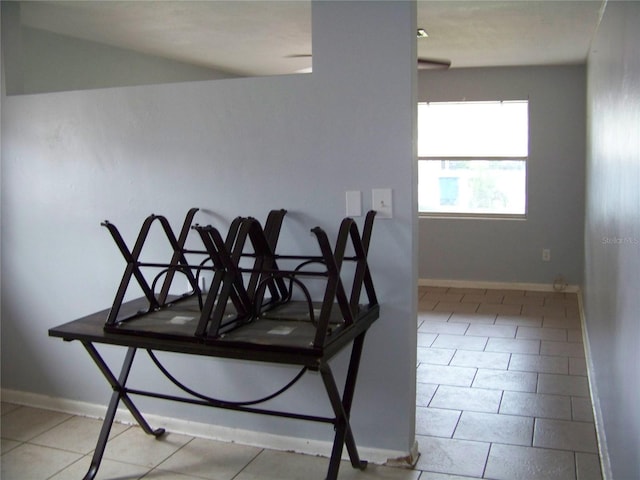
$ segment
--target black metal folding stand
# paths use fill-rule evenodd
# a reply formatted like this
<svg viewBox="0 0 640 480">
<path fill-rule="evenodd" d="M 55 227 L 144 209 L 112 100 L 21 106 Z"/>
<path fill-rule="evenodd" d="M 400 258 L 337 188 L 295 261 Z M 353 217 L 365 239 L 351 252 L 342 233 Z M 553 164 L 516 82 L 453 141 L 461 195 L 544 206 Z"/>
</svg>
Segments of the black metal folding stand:
<svg viewBox="0 0 640 480">
<path fill-rule="evenodd" d="M 141 396 L 224 409 L 332 424 L 335 431 L 326 479 L 336 480 L 344 445 L 354 468 L 365 469 L 367 462 L 359 458 L 350 420 L 355 388 L 366 331 L 379 316 L 379 309 L 366 259 L 374 213 L 367 214 L 362 237 L 352 219 L 343 219 L 334 250 L 330 248 L 326 235 L 318 226 L 314 230 L 322 255 L 310 257 L 276 255 L 274 251 L 284 211 L 273 215 L 263 230 L 255 219 L 240 219 L 232 226 L 225 242 L 213 227 L 197 227 L 206 251 L 188 251 L 184 248 L 188 226 L 193 217 L 193 209 L 187 216 L 182 234 L 176 239 L 165 220 L 160 221 L 173 249 L 172 260 L 166 265 L 143 263 L 137 260 L 152 221 L 162 217 L 152 216 L 144 224 L 133 251 L 129 251 L 114 226 L 106 223 L 128 264 L 113 307 L 48 330 L 51 337 L 80 341 L 113 390 L 86 480 L 94 479 L 100 465 L 118 406 L 121 400 L 146 433 L 160 438 L 165 429 L 152 429 L 130 397 Z M 155 355 L 157 351 L 300 366 L 301 370 L 291 382 L 273 394 L 257 400 L 242 402 L 225 401 L 201 394 L 182 384 L 163 366 Z M 320 416 L 254 407 L 290 389 L 308 371 L 319 372 L 333 411 L 333 416 Z M 162 374 L 190 396 L 179 396 L 131 388 L 126 385 L 138 349 L 145 349 Z M 213 285 L 203 303 L 195 274 L 184 256 L 190 253 L 205 254 L 212 266 L 205 267 L 206 260 L 197 265 L 196 270 L 209 268 L 215 272 Z M 351 343 L 351 352 L 345 383 L 340 393 L 329 363 L 330 359 Z M 127 349 L 118 377 L 113 373 L 96 348 L 100 344 L 118 345 Z M 168 294 L 169 288 L 166 279 L 176 271 L 185 273 L 195 293 L 175 297 Z M 142 267 L 161 268 L 166 278 L 159 298 L 142 274 Z M 300 278 L 324 281 L 323 302 L 312 302 L 310 292 Z M 122 301 L 128 283 L 133 276 L 146 296 L 126 303 Z M 341 272 L 344 261 L 355 263 L 350 296 L 345 291 Z M 294 269 L 283 269 L 280 265 L 291 261 L 302 262 Z M 358 303 L 363 285 L 369 302 L 364 305 Z M 355 253 L 350 258 L 344 255 L 349 239 Z M 303 290 L 302 301 L 293 294 L 294 285 Z M 241 266 L 243 256 L 252 263 L 250 268 Z M 196 328 L 181 321 L 193 317 Z M 322 266 L 311 271 L 307 267 L 312 264 Z M 246 253 L 249 242 L 254 251 Z M 271 297 L 264 299 L 268 289 Z"/>
</svg>

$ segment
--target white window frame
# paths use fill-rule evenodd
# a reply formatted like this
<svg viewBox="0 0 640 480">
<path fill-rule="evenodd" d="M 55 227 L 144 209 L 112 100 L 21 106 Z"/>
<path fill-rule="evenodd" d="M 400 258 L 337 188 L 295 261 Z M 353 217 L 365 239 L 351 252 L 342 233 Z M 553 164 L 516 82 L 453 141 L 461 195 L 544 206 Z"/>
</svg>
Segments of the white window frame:
<svg viewBox="0 0 640 480">
<path fill-rule="evenodd" d="M 491 211 L 493 212 L 449 211 L 438 211 L 420 210 L 419 204 L 419 217 L 479 218 L 498 219 L 526 219 L 528 207 L 528 167 L 529 153 L 528 149 L 529 137 L 529 99 L 524 100 L 515 100 L 512 102 L 526 103 L 527 107 L 526 155 L 511 155 L 503 154 L 495 156 L 479 155 L 464 155 L 460 156 L 442 155 L 418 155 L 419 169 L 420 167 L 420 162 L 427 161 L 454 162 L 458 161 L 462 162 L 473 161 L 487 161 L 491 162 L 500 161 L 513 161 L 524 162 L 524 203 L 522 213 Z M 497 100 L 491 100 L 482 102 L 420 102 L 419 105 L 429 103 L 440 104 L 485 103 L 495 104 L 504 102 Z"/>
</svg>

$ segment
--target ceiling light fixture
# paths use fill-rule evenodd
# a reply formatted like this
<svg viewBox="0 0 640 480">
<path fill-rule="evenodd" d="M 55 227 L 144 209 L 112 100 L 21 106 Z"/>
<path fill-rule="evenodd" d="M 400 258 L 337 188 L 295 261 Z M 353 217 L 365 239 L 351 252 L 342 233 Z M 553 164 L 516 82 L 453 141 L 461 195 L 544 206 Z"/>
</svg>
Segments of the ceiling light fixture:
<svg viewBox="0 0 640 480">
<path fill-rule="evenodd" d="M 427 32 L 424 28 L 418 28 L 417 31 L 417 38 L 426 38 L 429 36 Z"/>
</svg>

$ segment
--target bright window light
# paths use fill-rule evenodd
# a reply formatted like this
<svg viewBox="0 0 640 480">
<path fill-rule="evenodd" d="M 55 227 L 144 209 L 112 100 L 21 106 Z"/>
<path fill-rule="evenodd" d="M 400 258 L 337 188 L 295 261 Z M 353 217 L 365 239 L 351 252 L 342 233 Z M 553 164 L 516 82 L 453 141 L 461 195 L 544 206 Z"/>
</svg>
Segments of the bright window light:
<svg viewBox="0 0 640 480">
<path fill-rule="evenodd" d="M 438 214 L 484 216 L 524 216 L 526 212 L 526 173 L 528 154 L 528 101 L 420 103 L 418 107 L 419 211 L 424 214 Z"/>
</svg>

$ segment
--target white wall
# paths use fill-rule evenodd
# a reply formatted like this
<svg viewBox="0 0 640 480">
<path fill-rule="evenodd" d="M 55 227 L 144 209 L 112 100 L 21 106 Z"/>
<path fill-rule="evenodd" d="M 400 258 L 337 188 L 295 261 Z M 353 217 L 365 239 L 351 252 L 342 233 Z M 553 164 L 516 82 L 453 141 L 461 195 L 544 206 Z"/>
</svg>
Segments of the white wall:
<svg viewBox="0 0 640 480">
<path fill-rule="evenodd" d="M 313 241 L 307 230 L 319 223 L 333 236 L 345 211 L 345 190 L 363 190 L 364 207 L 369 209 L 371 188 L 393 188 L 394 218 L 376 222 L 369 256 L 381 306 L 381 317 L 368 334 L 354 406 L 353 420 L 357 442 L 362 445 L 407 452 L 412 444 L 415 402 L 416 234 L 414 173 L 415 77 L 415 4 L 411 2 L 320 2 L 313 3 L 314 74 L 2 97 L 2 388 L 104 404 L 110 391 L 80 345 L 47 338 L 47 329 L 110 305 L 124 265 L 101 220 L 110 219 L 131 242 L 144 217 L 151 213 L 165 214 L 174 225 L 180 223 L 188 207 L 203 207 L 197 221 L 225 227 L 238 213 L 264 218 L 270 208 L 288 208 L 281 240 L 282 249 L 303 250 Z M 166 354 L 170 367 L 192 386 L 210 380 L 205 389 L 229 398 L 260 396 L 293 376 L 290 369 L 231 362 L 192 360 Z M 141 402 L 146 412 L 280 434 L 323 439 L 332 439 L 332 428 L 305 423 L 244 415 L 152 401 Z M 315 413 L 329 411 L 319 377 L 313 375 L 304 381 L 301 393 L 286 398 L 287 405 Z M 132 373 L 132 381 L 154 386 L 160 383 L 142 355 L 140 368 Z M 117 348 L 102 349 L 110 363 L 122 355 Z M 343 353 L 334 364 L 342 372 L 347 357 Z"/>
<path fill-rule="evenodd" d="M 421 71 L 419 75 L 419 101 L 502 100 L 529 100 L 530 129 L 527 174 L 527 220 L 502 220 L 423 218 L 419 220 L 420 238 L 419 278 L 435 279 L 553 284 L 555 276 L 561 273 L 570 284 L 582 283 L 585 138 L 585 69 L 582 65 L 557 67 L 528 67 L 453 69 L 448 71 Z M 541 256 L 543 247 L 551 249 L 551 262 L 543 262 Z"/>
<path fill-rule="evenodd" d="M 607 479 L 623 479 L 640 478 L 640 353 L 638 346 L 640 338 L 640 213 L 640 57 L 637 49 L 640 42 L 640 2 L 608 2 L 603 18 L 591 48 L 588 67 L 588 144 L 584 298 L 588 344 L 590 348 L 590 374 L 598 431 L 603 447 L 603 470 Z"/>
</svg>

